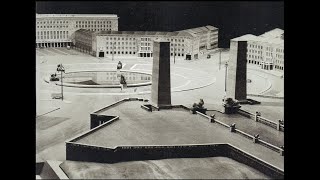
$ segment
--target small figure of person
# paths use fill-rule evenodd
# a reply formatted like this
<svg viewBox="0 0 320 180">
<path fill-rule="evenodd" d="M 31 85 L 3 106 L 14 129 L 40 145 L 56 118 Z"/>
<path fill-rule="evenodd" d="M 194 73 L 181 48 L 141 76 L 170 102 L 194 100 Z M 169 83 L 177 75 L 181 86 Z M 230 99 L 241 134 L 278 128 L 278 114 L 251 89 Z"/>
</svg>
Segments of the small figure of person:
<svg viewBox="0 0 320 180">
<path fill-rule="evenodd" d="M 119 61 L 117 67 L 118 70 L 122 69 L 122 65 L 121 61 Z"/>
<path fill-rule="evenodd" d="M 124 76 L 121 74 L 120 79 L 120 83 L 121 90 L 122 92 L 123 88 L 126 88 L 127 84 Z"/>
<path fill-rule="evenodd" d="M 203 108 L 204 103 L 203 99 L 200 99 L 200 102 L 198 104 L 199 108 Z"/>
</svg>

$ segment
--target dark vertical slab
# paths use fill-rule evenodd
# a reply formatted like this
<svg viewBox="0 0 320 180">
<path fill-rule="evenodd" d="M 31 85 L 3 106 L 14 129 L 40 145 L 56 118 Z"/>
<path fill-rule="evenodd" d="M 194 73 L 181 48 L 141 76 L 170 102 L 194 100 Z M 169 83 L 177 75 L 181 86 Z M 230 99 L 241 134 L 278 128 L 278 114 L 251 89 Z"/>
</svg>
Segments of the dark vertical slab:
<svg viewBox="0 0 320 180">
<path fill-rule="evenodd" d="M 153 50 L 153 59 L 152 80 L 152 85 L 151 98 L 152 104 L 158 107 L 171 105 L 171 89 L 170 68 L 170 42 L 164 41 L 154 41 Z"/>
<path fill-rule="evenodd" d="M 247 41 L 239 41 L 231 40 L 230 45 L 230 57 L 228 65 L 227 82 L 227 96 L 240 101 L 248 99 L 247 98 Z"/>
</svg>

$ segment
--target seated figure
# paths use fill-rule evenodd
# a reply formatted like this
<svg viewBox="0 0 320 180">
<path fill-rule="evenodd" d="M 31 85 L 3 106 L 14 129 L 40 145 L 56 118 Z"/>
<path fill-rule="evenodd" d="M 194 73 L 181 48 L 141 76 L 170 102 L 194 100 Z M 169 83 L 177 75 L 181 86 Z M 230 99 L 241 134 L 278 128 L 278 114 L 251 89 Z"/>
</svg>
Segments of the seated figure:
<svg viewBox="0 0 320 180">
<path fill-rule="evenodd" d="M 121 91 L 122 89 L 127 87 L 127 84 L 124 76 L 121 74 L 120 79 Z"/>
<path fill-rule="evenodd" d="M 121 61 L 119 61 L 117 67 L 118 71 L 120 69 L 122 69 L 122 65 Z"/>
<path fill-rule="evenodd" d="M 204 106 L 204 102 L 203 99 L 200 99 L 199 103 L 198 104 L 196 103 L 193 104 L 192 111 L 194 115 L 196 112 L 197 111 L 202 112 L 200 113 L 206 114 L 206 110 L 208 109 L 204 108 L 203 104 Z"/>
</svg>

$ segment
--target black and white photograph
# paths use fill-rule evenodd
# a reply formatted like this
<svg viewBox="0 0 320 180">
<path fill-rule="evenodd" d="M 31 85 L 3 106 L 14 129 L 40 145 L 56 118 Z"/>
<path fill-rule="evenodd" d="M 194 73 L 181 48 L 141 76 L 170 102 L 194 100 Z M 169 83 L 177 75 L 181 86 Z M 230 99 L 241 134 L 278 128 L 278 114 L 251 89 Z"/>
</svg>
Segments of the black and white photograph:
<svg viewBox="0 0 320 180">
<path fill-rule="evenodd" d="M 284 179 L 284 131 L 284 1 L 279 1 L 35 1 L 35 40 L 36 114 L 35 121 L 36 179 Z"/>
</svg>

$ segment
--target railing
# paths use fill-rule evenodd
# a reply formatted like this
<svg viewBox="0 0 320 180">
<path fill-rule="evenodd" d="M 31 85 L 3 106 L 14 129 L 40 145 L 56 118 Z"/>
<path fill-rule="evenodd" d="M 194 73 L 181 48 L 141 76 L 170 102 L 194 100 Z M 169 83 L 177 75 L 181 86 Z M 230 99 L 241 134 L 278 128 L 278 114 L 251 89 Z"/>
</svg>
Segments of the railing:
<svg viewBox="0 0 320 180">
<path fill-rule="evenodd" d="M 272 144 L 259 139 L 259 138 L 254 137 L 254 136 L 247 133 L 238 129 L 234 128 L 234 132 L 239 134 L 243 136 L 248 139 L 252 140 L 254 142 L 262 145 L 268 148 L 277 152 L 280 152 L 284 150 Z M 213 122 L 214 122 L 219 124 L 227 128 L 231 128 L 231 126 L 220 121 L 215 118 L 214 117 Z M 210 120 L 211 122 L 212 117 L 211 117 L 200 112 L 196 111 L 196 113 L 203 117 L 204 117 Z M 252 115 L 253 114 L 242 110 L 244 114 L 245 113 Z"/>
<path fill-rule="evenodd" d="M 263 117 L 258 116 L 257 119 L 257 121 L 269 126 L 275 128 L 276 130 L 277 127 L 277 123 L 274 122 Z"/>
<path fill-rule="evenodd" d="M 284 97 L 276 96 L 265 95 L 253 94 L 247 94 L 247 96 L 260 97 L 265 98 L 280 99 L 284 99 Z"/>
<path fill-rule="evenodd" d="M 266 118 L 259 116 L 255 117 L 257 116 L 253 113 L 240 109 L 238 110 L 238 114 L 239 114 L 246 117 L 257 121 L 258 122 L 262 123 L 273 128 L 278 129 L 280 131 L 284 131 L 284 125 L 282 124 L 279 125 L 280 126 L 279 129 L 278 128 L 278 123 L 270 120 Z M 256 118 L 258 119 L 255 119 Z"/>
</svg>

